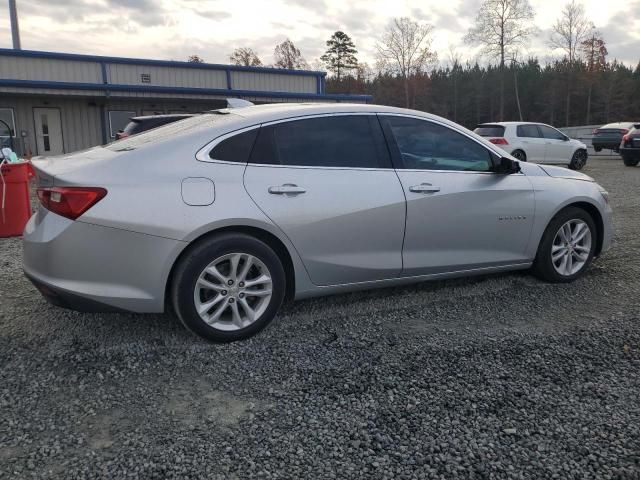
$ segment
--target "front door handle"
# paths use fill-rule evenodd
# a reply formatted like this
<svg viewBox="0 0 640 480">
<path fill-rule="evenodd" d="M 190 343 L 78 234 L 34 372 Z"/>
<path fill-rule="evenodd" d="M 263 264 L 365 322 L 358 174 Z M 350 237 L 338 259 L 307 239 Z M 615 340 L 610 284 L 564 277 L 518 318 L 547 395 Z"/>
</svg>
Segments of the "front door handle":
<svg viewBox="0 0 640 480">
<path fill-rule="evenodd" d="M 285 184 L 280 186 L 272 186 L 267 189 L 270 194 L 301 194 L 306 192 L 305 189 L 294 184 Z"/>
<path fill-rule="evenodd" d="M 440 187 L 432 185 L 428 183 L 423 183 L 419 185 L 410 186 L 409 189 L 411 192 L 418 193 L 433 193 L 438 192 L 440 191 Z"/>
</svg>

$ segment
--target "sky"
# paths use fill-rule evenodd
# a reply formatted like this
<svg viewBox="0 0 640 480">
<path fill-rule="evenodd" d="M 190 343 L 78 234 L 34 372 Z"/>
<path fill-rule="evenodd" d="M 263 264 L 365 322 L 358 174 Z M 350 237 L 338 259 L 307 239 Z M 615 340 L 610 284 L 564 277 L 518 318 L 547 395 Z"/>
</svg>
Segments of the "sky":
<svg viewBox="0 0 640 480">
<path fill-rule="evenodd" d="M 252 47 L 265 64 L 273 63 L 273 47 L 287 38 L 291 39 L 311 66 L 321 68 L 318 60 L 326 48 L 325 42 L 335 30 L 342 30 L 352 37 L 359 52 L 359 60 L 375 66 L 376 42 L 393 17 L 407 16 L 416 21 L 433 25 L 433 48 L 437 53 L 441 65 L 446 65 L 453 51 L 464 60 L 486 62 L 490 60 L 480 56 L 480 48 L 464 44 L 463 37 L 474 21 L 480 1 L 473 0 L 286 0 L 17 0 L 22 49 L 160 59 L 185 60 L 194 53 L 210 63 L 228 63 L 229 54 L 237 47 Z M 640 0 L 589 0 L 583 2 L 588 16 L 604 36 L 611 59 L 615 58 L 635 67 L 640 59 Z M 561 52 L 552 50 L 548 44 L 550 30 L 566 0 L 529 0 L 535 12 L 535 24 L 539 31 L 524 45 L 522 56 L 534 55 L 544 62 L 561 57 Z M 11 37 L 7 0 L 0 0 L 0 47 L 11 48 Z"/>
</svg>

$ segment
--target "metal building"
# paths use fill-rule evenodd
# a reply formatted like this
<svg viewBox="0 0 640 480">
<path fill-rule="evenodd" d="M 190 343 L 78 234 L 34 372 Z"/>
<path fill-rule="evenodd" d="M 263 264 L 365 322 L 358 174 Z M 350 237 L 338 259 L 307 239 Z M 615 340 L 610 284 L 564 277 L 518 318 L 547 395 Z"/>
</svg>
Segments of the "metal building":
<svg viewBox="0 0 640 480">
<path fill-rule="evenodd" d="M 0 49 L 0 120 L 4 120 L 15 133 L 15 147 L 19 154 L 54 155 L 71 152 L 112 141 L 116 132 L 133 116 L 172 113 L 200 112 L 225 106 L 225 99 L 231 97 L 242 98 L 256 103 L 277 102 L 334 102 L 338 101 L 367 102 L 372 97 L 364 95 L 331 95 L 324 92 L 326 73 L 322 72 L 138 59 L 7 49 Z M 7 129 L 0 121 L 0 143 L 6 144 L 9 140 Z"/>
</svg>

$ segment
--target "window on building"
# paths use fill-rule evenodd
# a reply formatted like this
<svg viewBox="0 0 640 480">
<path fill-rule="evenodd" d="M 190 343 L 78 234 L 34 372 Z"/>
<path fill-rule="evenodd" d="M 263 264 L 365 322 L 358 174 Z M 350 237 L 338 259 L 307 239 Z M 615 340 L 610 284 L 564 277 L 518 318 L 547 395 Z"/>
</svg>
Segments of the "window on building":
<svg viewBox="0 0 640 480">
<path fill-rule="evenodd" d="M 110 135 L 113 139 L 117 132 L 124 129 L 130 121 L 130 117 L 134 117 L 137 115 L 135 111 L 109 111 L 109 121 Z"/>
<path fill-rule="evenodd" d="M 15 119 L 13 109 L 9 108 L 0 108 L 0 147 L 6 147 L 10 146 L 10 136 L 12 135 L 15 137 L 16 130 L 15 125 Z"/>
</svg>

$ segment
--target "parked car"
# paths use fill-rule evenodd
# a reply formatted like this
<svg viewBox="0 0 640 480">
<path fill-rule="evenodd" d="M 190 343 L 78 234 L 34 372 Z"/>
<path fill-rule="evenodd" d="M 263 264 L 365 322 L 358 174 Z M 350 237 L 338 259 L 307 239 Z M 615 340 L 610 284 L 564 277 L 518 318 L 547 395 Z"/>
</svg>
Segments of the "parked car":
<svg viewBox="0 0 640 480">
<path fill-rule="evenodd" d="M 632 127 L 633 129 L 633 123 L 627 122 L 619 122 L 615 123 L 611 123 L 603 126 L 597 129 L 593 130 L 592 144 L 595 151 L 599 152 L 603 149 L 610 149 L 619 152 L 619 148 L 623 136 L 627 134 Z"/>
<path fill-rule="evenodd" d="M 588 156 L 586 145 L 578 140 L 571 139 L 555 128 L 544 124 L 525 122 L 498 122 L 478 125 L 474 132 L 486 138 L 492 143 L 507 151 L 518 160 L 535 163 L 556 164 L 565 165 L 574 170 L 581 170 L 586 164 Z"/>
<path fill-rule="evenodd" d="M 611 210 L 606 191 L 586 175 L 566 169 L 517 161 L 492 143 L 454 123 L 427 113 L 390 107 L 336 103 L 265 105 L 206 113 L 91 150 L 35 161 L 41 205 L 24 231 L 24 272 L 52 303 L 81 310 L 174 311 L 188 328 L 211 341 L 229 341 L 247 338 L 265 327 L 275 316 L 283 301 L 436 279 L 531 268 L 536 275 L 550 282 L 571 282 L 583 274 L 594 257 L 608 250 L 612 236 Z"/>
<path fill-rule="evenodd" d="M 623 136 L 619 148 L 623 161 L 626 166 L 636 166 L 640 161 L 640 123 L 632 125 L 632 126 L 628 133 Z"/>
<path fill-rule="evenodd" d="M 177 121 L 192 117 L 194 114 L 168 114 L 164 115 L 156 115 L 132 117 L 124 129 L 117 132 L 114 139 L 118 140 L 155 128 Z"/>
</svg>

